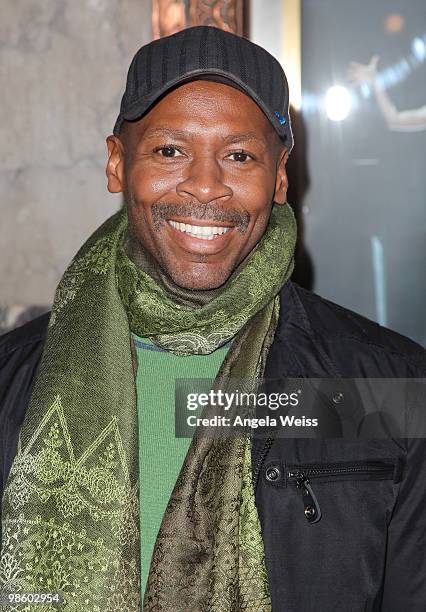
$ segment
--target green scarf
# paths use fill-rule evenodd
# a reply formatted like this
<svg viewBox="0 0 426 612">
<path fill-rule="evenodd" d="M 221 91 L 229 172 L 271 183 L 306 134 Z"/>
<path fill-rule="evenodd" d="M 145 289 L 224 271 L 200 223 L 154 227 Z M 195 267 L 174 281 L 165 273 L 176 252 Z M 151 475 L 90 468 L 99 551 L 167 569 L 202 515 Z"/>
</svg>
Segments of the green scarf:
<svg viewBox="0 0 426 612">
<path fill-rule="evenodd" d="M 213 300 L 196 309 L 171 301 L 156 282 L 127 258 L 123 245 L 127 224 L 126 211 L 120 211 L 101 226 L 83 246 L 63 276 L 56 293 L 42 359 L 3 496 L 0 590 L 17 593 L 62 593 L 66 601 L 65 610 L 93 612 L 140 611 L 140 588 L 137 409 L 130 332 L 145 336 L 177 354 L 207 353 L 236 336 L 214 383 L 224 386 L 228 377 L 255 379 L 263 374 L 267 353 L 275 332 L 279 309 L 278 291 L 291 274 L 297 226 L 289 205 L 273 209 L 267 230 L 241 270 Z M 271 609 L 260 529 L 251 480 L 250 437 L 223 439 L 195 434 L 168 504 L 155 545 L 143 607 L 144 611 L 265 611 Z M 51 605 L 39 605 L 38 610 L 55 610 Z M 17 608 L 23 612 L 34 609 L 30 604 Z"/>
</svg>

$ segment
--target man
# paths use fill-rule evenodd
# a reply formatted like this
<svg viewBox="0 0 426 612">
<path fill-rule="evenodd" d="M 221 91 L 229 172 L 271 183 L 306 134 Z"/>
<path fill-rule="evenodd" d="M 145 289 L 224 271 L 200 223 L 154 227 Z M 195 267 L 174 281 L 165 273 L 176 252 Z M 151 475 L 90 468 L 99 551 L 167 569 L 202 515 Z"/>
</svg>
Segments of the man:
<svg viewBox="0 0 426 612">
<path fill-rule="evenodd" d="M 219 389 L 233 378 L 255 381 L 262 378 L 424 377 L 426 370 L 424 350 L 408 340 L 296 286 L 290 280 L 297 227 L 286 199 L 286 163 L 293 144 L 289 120 L 287 82 L 279 64 L 265 50 L 244 39 L 215 28 L 196 27 L 153 42 L 139 50 L 131 65 L 114 134 L 108 137 L 108 190 L 124 194 L 126 207 L 100 227 L 77 254 L 58 287 L 52 312 L 3 337 L 1 348 L 1 422 L 3 493 L 0 586 L 25 604 L 32 593 L 63 594 L 69 610 L 135 610 L 142 609 L 172 611 L 307 611 L 423 610 L 426 598 L 424 546 L 425 448 L 424 439 L 316 439 L 238 436 L 221 438 L 194 434 L 192 440 L 174 438 L 174 381 L 178 378 L 212 378 Z M 313 464 L 320 476 L 316 493 L 309 479 Z M 339 408 L 343 395 L 333 392 L 330 402 Z"/>
</svg>

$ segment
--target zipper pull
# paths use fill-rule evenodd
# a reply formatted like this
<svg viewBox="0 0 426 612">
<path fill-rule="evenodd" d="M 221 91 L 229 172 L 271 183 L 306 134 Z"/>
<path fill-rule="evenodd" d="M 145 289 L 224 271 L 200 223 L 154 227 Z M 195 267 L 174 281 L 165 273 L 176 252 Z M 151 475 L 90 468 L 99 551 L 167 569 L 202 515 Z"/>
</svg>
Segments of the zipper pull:
<svg viewBox="0 0 426 612">
<path fill-rule="evenodd" d="M 308 522 L 315 523 L 319 521 L 322 515 L 318 501 L 312 489 L 309 478 L 302 472 L 297 472 L 296 474 L 292 473 L 290 474 L 295 477 L 296 486 L 302 493 L 302 497 L 304 504 L 304 513 Z"/>
</svg>

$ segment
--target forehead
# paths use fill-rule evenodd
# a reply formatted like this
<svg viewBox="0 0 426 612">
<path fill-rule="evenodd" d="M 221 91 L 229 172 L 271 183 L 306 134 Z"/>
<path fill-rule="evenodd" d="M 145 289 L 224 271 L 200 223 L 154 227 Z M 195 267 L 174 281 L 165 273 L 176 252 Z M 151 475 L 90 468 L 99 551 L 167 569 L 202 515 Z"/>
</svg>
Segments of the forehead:
<svg viewBox="0 0 426 612">
<path fill-rule="evenodd" d="M 197 79 L 177 86 L 163 95 L 139 121 L 128 124 L 134 126 L 141 136 L 152 128 L 158 125 L 174 127 L 185 127 L 189 132 L 191 128 L 212 129 L 225 135 L 234 130 L 256 133 L 265 139 L 279 138 L 266 116 L 253 99 L 237 87 L 227 83 Z"/>
</svg>

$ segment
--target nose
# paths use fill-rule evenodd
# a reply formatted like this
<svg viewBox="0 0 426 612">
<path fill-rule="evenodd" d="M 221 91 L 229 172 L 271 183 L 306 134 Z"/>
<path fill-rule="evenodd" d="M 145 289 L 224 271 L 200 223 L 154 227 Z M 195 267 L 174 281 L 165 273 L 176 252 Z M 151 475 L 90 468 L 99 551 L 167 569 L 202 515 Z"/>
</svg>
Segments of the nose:
<svg viewBox="0 0 426 612">
<path fill-rule="evenodd" d="M 223 180 L 223 171 L 215 158 L 207 155 L 195 159 L 187 167 L 186 174 L 176 188 L 177 194 L 186 197 L 190 196 L 202 204 L 207 204 L 213 201 L 219 200 L 223 202 L 232 197 L 233 193 L 231 187 L 225 184 Z"/>
</svg>

